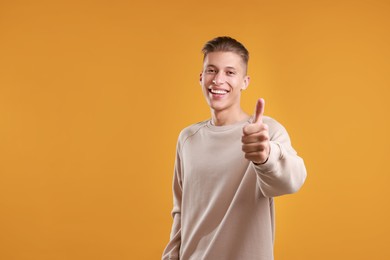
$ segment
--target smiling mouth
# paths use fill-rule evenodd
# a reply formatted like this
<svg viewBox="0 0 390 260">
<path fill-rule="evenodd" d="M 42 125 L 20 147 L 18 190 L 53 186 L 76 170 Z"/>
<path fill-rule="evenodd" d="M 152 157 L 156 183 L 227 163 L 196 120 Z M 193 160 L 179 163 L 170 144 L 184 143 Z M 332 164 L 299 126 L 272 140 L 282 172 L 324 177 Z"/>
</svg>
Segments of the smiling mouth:
<svg viewBox="0 0 390 260">
<path fill-rule="evenodd" d="M 209 89 L 209 92 L 213 94 L 221 95 L 225 95 L 225 94 L 229 93 L 229 91 L 221 89 Z"/>
</svg>

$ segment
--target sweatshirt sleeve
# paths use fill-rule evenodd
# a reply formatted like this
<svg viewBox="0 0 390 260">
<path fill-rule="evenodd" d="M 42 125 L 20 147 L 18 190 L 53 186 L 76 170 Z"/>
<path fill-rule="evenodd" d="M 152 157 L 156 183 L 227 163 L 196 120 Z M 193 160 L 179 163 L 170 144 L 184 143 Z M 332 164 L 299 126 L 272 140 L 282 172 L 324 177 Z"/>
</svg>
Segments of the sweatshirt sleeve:
<svg viewBox="0 0 390 260">
<path fill-rule="evenodd" d="M 181 161 L 180 157 L 179 142 L 177 147 L 174 171 L 173 182 L 173 207 L 172 212 L 173 222 L 170 236 L 170 240 L 165 249 L 162 256 L 162 260 L 173 260 L 180 259 L 179 252 L 180 254 L 181 238 L 181 213 L 182 191 L 181 168 Z"/>
<path fill-rule="evenodd" d="M 257 182 L 264 196 L 269 197 L 273 197 L 297 192 L 300 189 L 304 182 L 307 174 L 303 159 L 299 157 L 291 145 L 291 142 L 288 134 L 285 128 L 280 123 L 268 117 L 264 122 L 269 125 L 270 133 L 270 154 L 266 163 L 260 165 L 256 165 L 251 162 L 254 167 L 257 174 Z"/>
</svg>

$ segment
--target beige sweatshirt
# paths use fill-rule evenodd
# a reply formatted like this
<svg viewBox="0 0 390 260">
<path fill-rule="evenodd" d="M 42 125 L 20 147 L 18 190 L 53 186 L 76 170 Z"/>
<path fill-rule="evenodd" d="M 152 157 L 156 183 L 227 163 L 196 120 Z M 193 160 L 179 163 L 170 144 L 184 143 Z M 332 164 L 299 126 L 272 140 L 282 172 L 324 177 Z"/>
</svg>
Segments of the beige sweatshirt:
<svg viewBox="0 0 390 260">
<path fill-rule="evenodd" d="M 264 116 L 262 121 L 268 125 L 271 143 L 271 152 L 268 160 L 265 164 L 257 166 L 243 157 L 241 140 L 243 127 L 248 121 L 226 126 L 213 126 L 210 120 L 198 123 L 185 128 L 179 135 L 173 182 L 174 205 L 172 210 L 173 224 L 169 242 L 163 253 L 162 259 L 201 260 L 273 260 L 274 222 L 274 212 L 273 197 L 298 191 L 305 181 L 306 171 L 303 160 L 296 153 L 291 145 L 289 137 L 284 127 L 272 118 Z"/>
</svg>

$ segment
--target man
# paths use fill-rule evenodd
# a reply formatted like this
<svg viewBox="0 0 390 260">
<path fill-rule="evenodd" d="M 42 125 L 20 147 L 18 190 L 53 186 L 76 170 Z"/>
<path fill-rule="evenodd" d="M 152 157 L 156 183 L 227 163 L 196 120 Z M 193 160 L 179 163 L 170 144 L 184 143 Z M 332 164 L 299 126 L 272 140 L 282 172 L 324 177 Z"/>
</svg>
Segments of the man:
<svg viewBox="0 0 390 260">
<path fill-rule="evenodd" d="M 273 260 L 274 224 L 274 210 L 273 197 L 298 191 L 305 181 L 306 171 L 303 161 L 292 148 L 289 137 L 284 127 L 272 118 L 263 116 L 265 102 L 262 98 L 258 100 L 254 116 L 250 116 L 241 109 L 240 102 L 241 93 L 248 87 L 250 78 L 247 74 L 248 52 L 242 44 L 229 37 L 218 37 L 206 43 L 202 51 L 204 55 L 203 69 L 200 75 L 202 90 L 211 111 L 211 119 L 187 127 L 179 134 L 173 182 L 174 205 L 172 210 L 173 222 L 170 240 L 164 251 L 162 259 L 203 260 Z"/>
</svg>

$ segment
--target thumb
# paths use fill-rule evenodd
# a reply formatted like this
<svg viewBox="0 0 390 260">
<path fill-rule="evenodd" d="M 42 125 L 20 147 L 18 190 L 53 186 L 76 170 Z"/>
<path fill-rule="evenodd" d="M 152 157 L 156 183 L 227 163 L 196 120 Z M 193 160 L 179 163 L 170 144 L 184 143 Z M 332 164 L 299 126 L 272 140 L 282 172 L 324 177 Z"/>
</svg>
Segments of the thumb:
<svg viewBox="0 0 390 260">
<path fill-rule="evenodd" d="M 252 123 L 257 123 L 261 124 L 262 122 L 263 113 L 264 113 L 265 102 L 263 98 L 259 98 L 256 105 L 255 117 L 254 118 L 254 122 Z"/>
</svg>

